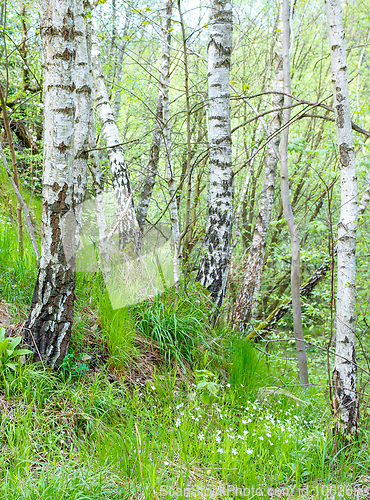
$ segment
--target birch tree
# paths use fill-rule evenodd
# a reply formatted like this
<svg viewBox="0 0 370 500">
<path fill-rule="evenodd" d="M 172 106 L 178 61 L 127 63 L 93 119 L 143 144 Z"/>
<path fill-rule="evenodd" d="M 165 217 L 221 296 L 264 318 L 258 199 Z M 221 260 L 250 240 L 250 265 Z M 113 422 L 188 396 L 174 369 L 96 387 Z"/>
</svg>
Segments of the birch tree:
<svg viewBox="0 0 370 500">
<path fill-rule="evenodd" d="M 281 195 L 284 213 L 287 223 L 291 240 L 292 257 L 291 272 L 291 285 L 293 317 L 293 322 L 297 353 L 299 378 L 302 385 L 308 385 L 308 373 L 306 351 L 303 334 L 300 294 L 300 253 L 298 228 L 295 222 L 290 199 L 288 169 L 288 149 L 289 129 L 288 124 L 290 120 L 291 92 L 290 67 L 289 55 L 290 49 L 290 17 L 289 0 L 281 0 L 283 43 L 283 62 L 284 84 L 284 101 L 283 124 L 285 127 L 281 134 L 280 153 L 280 173 Z"/>
<path fill-rule="evenodd" d="M 126 48 L 128 41 L 128 36 L 130 25 L 132 10 L 130 5 L 126 6 L 125 18 L 125 22 L 121 38 L 121 43 L 118 48 L 118 52 L 116 65 L 115 72 L 115 94 L 113 108 L 113 114 L 116 122 L 118 118 L 121 105 L 121 89 L 120 87 L 122 76 L 123 59 Z M 113 38 L 112 40 L 112 47 L 113 45 Z"/>
<path fill-rule="evenodd" d="M 104 272 L 110 270 L 110 263 L 108 253 L 107 243 L 108 229 L 105 215 L 104 202 L 104 190 L 103 173 L 100 167 L 98 154 L 96 147 L 95 124 L 93 91 L 90 93 L 89 138 L 89 155 L 90 161 L 89 168 L 92 178 L 93 190 L 95 199 L 96 219 L 98 228 L 99 240 L 99 267 Z M 91 12 L 92 6 L 88 1 L 87 7 L 89 14 L 86 18 L 86 39 L 88 59 L 89 69 L 88 75 L 89 79 L 89 83 L 93 90 L 92 65 L 92 43 L 93 29 Z"/>
<path fill-rule="evenodd" d="M 158 167 L 160 148 L 165 125 L 164 112 L 164 99 L 168 101 L 169 87 L 169 73 L 170 37 L 172 2 L 167 0 L 162 0 L 161 5 L 161 63 L 155 122 L 148 162 L 146 166 L 147 171 L 137 211 L 137 219 L 141 230 L 143 230 L 156 178 Z M 169 113 L 169 104 L 166 102 L 166 118 Z"/>
<path fill-rule="evenodd" d="M 41 0 L 41 31 L 43 62 L 44 127 L 42 230 L 42 248 L 38 274 L 29 317 L 24 326 L 25 341 L 34 348 L 34 361 L 41 360 L 53 367 L 58 366 L 66 355 L 71 335 L 75 282 L 75 272 L 73 259 L 67 261 L 62 242 L 62 218 L 72 206 L 73 184 L 74 180 L 73 171 L 74 142 L 75 86 L 73 75 L 75 52 L 74 34 L 75 30 L 73 13 L 74 9 L 73 0 Z"/>
<path fill-rule="evenodd" d="M 278 157 L 277 153 L 279 149 L 280 139 L 280 134 L 277 133 L 281 126 L 283 99 L 284 83 L 282 49 L 283 42 L 282 38 L 283 34 L 282 29 L 282 17 L 280 12 L 279 20 L 280 18 L 279 28 L 277 31 L 277 42 L 275 56 L 275 70 L 273 88 L 273 92 L 271 96 L 271 103 L 272 109 L 279 110 L 272 114 L 268 127 L 268 131 L 272 138 L 268 144 L 265 159 L 265 164 L 264 183 L 262 189 L 260 206 L 255 225 L 252 241 L 245 268 L 241 287 L 233 313 L 232 322 L 239 330 L 244 330 L 251 317 L 253 299 L 261 277 L 266 243 L 267 232 L 269 224 L 274 197 Z"/>
<path fill-rule="evenodd" d="M 94 33 L 92 39 L 92 62 L 94 98 L 97 112 L 101 124 L 103 137 L 107 147 L 107 152 L 109 160 L 117 214 L 118 219 L 123 212 L 128 199 L 132 192 L 132 188 L 128 169 L 116 122 L 114 118 L 111 106 L 100 59 L 100 52 L 98 39 Z M 127 213 L 121 221 L 119 228 L 119 245 L 122 250 L 128 242 L 134 241 L 136 247 L 139 243 L 139 228 L 134 207 L 133 198 L 131 197 L 130 205 Z"/>
<path fill-rule="evenodd" d="M 171 31 L 172 0 L 163 0 L 162 7 L 163 11 L 162 32 L 163 41 L 162 62 L 164 84 L 163 87 L 163 118 L 164 128 L 163 132 L 166 168 L 170 201 L 170 215 L 172 235 L 174 243 L 173 267 L 175 284 L 179 279 L 178 258 L 180 234 L 178 208 L 177 204 L 174 172 L 172 160 L 171 130 L 170 115 L 169 87 L 170 71 L 170 53 Z"/>
<path fill-rule="evenodd" d="M 358 401 L 356 391 L 357 370 L 356 365 L 355 320 L 355 293 L 356 271 L 355 258 L 356 236 L 356 228 L 358 215 L 357 204 L 357 187 L 355 154 L 353 142 L 348 84 L 345 43 L 340 4 L 340 0 L 327 0 L 326 5 L 331 53 L 331 60 L 337 143 L 339 152 L 341 188 L 341 202 L 340 219 L 338 225 L 337 254 L 338 275 L 337 280 L 336 331 L 336 352 L 333 379 L 334 392 L 333 397 L 333 407 L 335 416 L 339 418 L 336 426 L 338 431 L 344 434 L 356 433 L 358 424 Z"/>
<path fill-rule="evenodd" d="M 81 229 L 83 206 L 85 195 L 87 179 L 87 162 L 90 139 L 90 124 L 93 110 L 92 107 L 92 80 L 90 59 L 88 53 L 87 38 L 87 34 L 84 16 L 84 8 L 82 0 L 74 0 L 74 5 L 76 58 L 75 63 L 76 109 L 74 129 L 74 197 L 75 215 L 77 223 L 77 240 Z"/>
<path fill-rule="evenodd" d="M 209 21 L 210 31 L 208 50 L 208 83 L 209 113 L 208 118 L 210 179 L 208 197 L 208 216 L 203 247 L 203 256 L 200 263 L 197 278 L 203 286 L 208 289 L 217 309 L 214 319 L 218 316 L 218 311 L 222 304 L 225 293 L 229 269 L 233 212 L 233 177 L 231 152 L 232 148 L 230 128 L 230 58 L 232 46 L 232 4 L 227 0 L 212 0 L 210 7 L 210 17 Z"/>
</svg>

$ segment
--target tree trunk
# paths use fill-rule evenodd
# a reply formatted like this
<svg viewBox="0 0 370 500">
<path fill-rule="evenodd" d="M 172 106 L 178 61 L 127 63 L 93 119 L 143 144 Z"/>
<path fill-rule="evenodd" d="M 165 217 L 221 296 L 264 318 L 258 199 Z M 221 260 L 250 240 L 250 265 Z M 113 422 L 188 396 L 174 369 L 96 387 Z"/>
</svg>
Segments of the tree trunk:
<svg viewBox="0 0 370 500">
<path fill-rule="evenodd" d="M 168 139 L 168 133 L 170 138 L 170 131 L 169 124 L 165 124 L 164 111 L 166 107 L 166 118 L 169 119 L 169 99 L 168 95 L 169 91 L 169 74 L 170 36 L 172 3 L 167 0 L 162 0 L 161 10 L 162 12 L 162 47 L 161 66 L 158 95 L 154 129 L 147 167 L 147 173 L 141 195 L 140 202 L 137 209 L 137 217 L 140 229 L 143 231 L 150 201 L 154 186 L 157 173 L 161 140 L 163 134 L 165 137 L 165 151 L 166 165 L 167 167 L 168 149 L 167 145 Z"/>
<path fill-rule="evenodd" d="M 286 127 L 281 133 L 280 156 L 281 170 L 280 174 L 281 182 L 281 194 L 283 205 L 284 213 L 290 233 L 292 253 L 291 280 L 294 333 L 295 335 L 298 361 L 299 381 L 304 386 L 308 386 L 308 372 L 305 343 L 304 342 L 301 312 L 300 291 L 300 257 L 298 229 L 295 222 L 290 201 L 288 171 L 288 149 L 289 127 Z M 290 45 L 289 40 L 290 11 L 289 6 L 289 0 L 281 0 L 281 4 L 283 40 L 283 60 L 284 82 L 284 106 L 291 106 L 291 92 L 290 73 L 289 50 Z M 284 110 L 283 115 L 283 125 L 287 124 L 290 119 L 290 108 Z"/>
<path fill-rule="evenodd" d="M 23 75 L 22 82 L 22 87 L 23 91 L 27 91 L 30 86 L 30 81 L 28 63 L 27 57 L 28 55 L 28 30 L 26 22 L 27 14 L 27 4 L 22 2 L 21 11 L 21 26 L 22 40 L 19 46 L 19 51 L 23 60 L 23 67 L 22 71 Z"/>
<path fill-rule="evenodd" d="M 120 108 L 121 104 L 121 90 L 120 86 L 121 82 L 122 74 L 123 58 L 128 41 L 127 42 L 130 25 L 131 16 L 132 10 L 129 4 L 126 9 L 125 16 L 126 14 L 124 27 L 122 35 L 122 42 L 120 48 L 119 46 L 118 55 L 116 58 L 115 79 L 114 85 L 115 87 L 115 94 L 113 106 L 113 112 L 114 120 L 117 122 L 119 115 Z"/>
<path fill-rule="evenodd" d="M 99 249 L 98 256 L 100 269 L 104 272 L 110 272 L 110 262 L 107 245 L 108 229 L 105 215 L 104 202 L 104 185 L 102 171 L 100 167 L 98 154 L 96 148 L 95 125 L 94 111 L 93 92 L 90 96 L 91 107 L 89 127 L 89 156 L 90 160 L 89 169 L 92 176 L 93 185 L 93 189 L 95 200 L 96 220 L 98 229 L 99 243 Z M 86 17 L 87 46 L 87 50 L 89 66 L 89 73 L 91 80 L 91 88 L 93 83 L 92 74 L 92 37 L 93 33 L 92 18 L 91 14 Z M 88 4 L 88 8 L 91 12 L 91 4 Z"/>
<path fill-rule="evenodd" d="M 197 277 L 201 284 L 209 290 L 216 307 L 213 320 L 216 320 L 225 295 L 230 261 L 231 235 L 233 216 L 233 193 L 232 146 L 230 128 L 230 60 L 232 44 L 232 7 L 228 0 L 212 0 L 210 10 L 210 37 L 208 47 L 209 124 L 209 150 L 210 180 L 208 196 L 208 217 L 203 248 L 204 254 L 201 261 Z"/>
<path fill-rule="evenodd" d="M 155 127 L 153 133 L 152 141 L 149 154 L 149 159 L 146 168 L 147 172 L 142 190 L 139 204 L 136 213 L 140 230 L 143 232 L 150 202 L 154 186 L 158 168 L 159 157 L 161 140 L 163 131 L 163 101 L 161 89 L 160 88 L 157 102 L 157 106 L 155 120 Z"/>
<path fill-rule="evenodd" d="M 34 361 L 41 360 L 53 368 L 58 366 L 66 355 L 71 335 L 73 312 L 75 281 L 74 261 L 67 261 L 62 245 L 62 218 L 72 206 L 73 183 L 74 129 L 74 118 L 75 84 L 73 78 L 74 59 L 75 59 L 73 0 L 41 0 L 41 30 L 43 59 L 44 123 L 43 194 L 42 219 L 42 248 L 38 274 L 32 302 L 30 315 L 24 326 L 24 337 L 26 342 L 34 348 Z"/>
<path fill-rule="evenodd" d="M 232 322 L 235 328 L 243 331 L 250 320 L 253 303 L 253 299 L 259 285 L 263 264 L 266 242 L 267 232 L 269 224 L 274 197 L 276 178 L 276 172 L 278 160 L 277 152 L 279 149 L 280 139 L 280 135 L 275 133 L 280 129 L 281 124 L 282 112 L 278 111 L 272 115 L 268 128 L 269 135 L 276 134 L 268 144 L 265 159 L 265 172 L 264 183 L 262 189 L 260 207 L 257 217 L 251 246 L 244 272 L 242 284 L 233 313 Z M 276 93 L 271 94 L 271 104 L 273 109 L 277 109 L 282 108 L 283 104 L 284 77 L 283 72 L 282 47 L 282 36 L 281 15 L 280 18 L 279 31 L 278 29 L 275 70 L 273 89 Z"/>
<path fill-rule="evenodd" d="M 82 0 L 74 0 L 75 38 L 76 49 L 75 70 L 75 74 L 76 98 L 75 103 L 76 107 L 74 137 L 74 197 L 73 201 L 77 225 L 76 244 L 77 246 L 81 229 L 83 210 L 83 204 L 85 197 L 87 178 L 87 167 L 88 151 L 90 144 L 90 124 L 93 111 L 92 104 L 92 85 L 91 62 L 88 52 L 87 39 L 87 32 L 84 17 L 84 8 Z"/>
<path fill-rule="evenodd" d="M 355 154 L 352 133 L 344 34 L 339 0 L 326 0 L 326 7 L 329 30 L 333 84 L 334 104 L 336 123 L 337 142 L 339 151 L 341 184 L 341 207 L 337 241 L 338 259 L 337 303 L 336 312 L 336 353 L 333 380 L 334 391 L 333 398 L 333 409 L 338 420 L 336 426 L 337 431 L 342 434 L 351 434 L 357 432 L 358 422 L 358 401 L 356 391 L 356 380 L 357 376 L 356 361 L 355 328 L 355 292 L 356 272 L 355 257 L 356 235 L 356 228 L 358 216 L 357 203 L 357 188 Z"/>
<path fill-rule="evenodd" d="M 117 126 L 113 114 L 101 65 L 99 45 L 96 35 L 92 36 L 92 60 L 93 78 L 94 96 L 97 112 L 101 123 L 102 133 L 106 143 L 111 172 L 117 215 L 123 212 L 125 205 L 132 190 L 128 168 L 125 159 L 123 147 L 121 143 Z M 130 206 L 128 212 L 121 222 L 119 228 L 119 244 L 121 250 L 130 242 L 134 240 L 136 248 L 139 243 L 139 228 L 135 213 L 134 204 L 131 197 Z"/>
<path fill-rule="evenodd" d="M 172 160 L 172 154 L 171 133 L 169 95 L 170 71 L 170 56 L 171 28 L 172 0 L 162 0 L 162 67 L 163 89 L 163 119 L 164 127 L 163 132 L 166 168 L 170 201 L 170 215 L 172 235 L 174 242 L 173 269 L 174 273 L 174 280 L 177 284 L 179 280 L 179 270 L 178 261 L 180 233 L 178 208 L 177 206 L 175 182 Z"/>
</svg>

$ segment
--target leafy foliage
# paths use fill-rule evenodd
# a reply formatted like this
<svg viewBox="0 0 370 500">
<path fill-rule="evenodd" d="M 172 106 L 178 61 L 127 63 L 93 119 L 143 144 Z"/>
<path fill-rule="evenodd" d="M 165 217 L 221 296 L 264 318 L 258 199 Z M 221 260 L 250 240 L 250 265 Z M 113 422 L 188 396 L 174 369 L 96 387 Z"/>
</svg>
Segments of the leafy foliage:
<svg viewBox="0 0 370 500">
<path fill-rule="evenodd" d="M 17 368 L 17 364 L 20 360 L 20 357 L 33 353 L 28 349 L 17 349 L 17 346 L 22 342 L 22 336 L 13 337 L 6 337 L 6 333 L 5 328 L 1 327 L 0 330 L 0 372 L 4 372 L 8 369 L 15 371 Z"/>
</svg>

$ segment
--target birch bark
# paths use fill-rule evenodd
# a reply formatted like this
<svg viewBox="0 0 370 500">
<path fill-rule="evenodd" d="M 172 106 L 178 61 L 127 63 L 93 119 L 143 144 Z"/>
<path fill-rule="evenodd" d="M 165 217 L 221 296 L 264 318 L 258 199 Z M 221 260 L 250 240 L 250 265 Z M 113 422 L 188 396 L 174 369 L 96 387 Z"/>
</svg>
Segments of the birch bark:
<svg viewBox="0 0 370 500">
<path fill-rule="evenodd" d="M 180 233 L 178 208 L 175 193 L 176 189 L 172 160 L 171 130 L 170 117 L 169 86 L 170 80 L 170 52 L 171 30 L 172 0 L 162 0 L 162 7 L 163 12 L 162 23 L 162 66 L 163 88 L 163 123 L 164 125 L 163 134 L 165 154 L 165 160 L 167 176 L 170 201 L 170 215 L 172 235 L 174 242 L 174 251 L 173 260 L 174 280 L 177 284 L 179 280 L 179 271 L 178 260 Z"/>
<path fill-rule="evenodd" d="M 291 281 L 293 319 L 294 331 L 296 342 L 298 364 L 299 380 L 303 386 L 308 386 L 308 373 L 306 351 L 303 334 L 300 295 L 300 254 L 298 229 L 294 219 L 290 200 L 288 170 L 288 149 L 289 127 L 287 127 L 281 132 L 280 155 L 280 166 L 281 194 L 284 213 L 290 233 L 292 253 Z M 284 84 L 284 106 L 289 108 L 283 110 L 283 125 L 286 125 L 290 120 L 291 90 L 289 54 L 290 48 L 289 36 L 290 28 L 290 17 L 289 0 L 281 0 L 283 43 L 283 62 Z"/>
<path fill-rule="evenodd" d="M 251 246 L 243 276 L 242 284 L 233 313 L 232 322 L 235 328 L 243 331 L 250 320 L 252 311 L 253 299 L 259 285 L 262 269 L 265 251 L 267 232 L 269 224 L 274 197 L 276 178 L 276 174 L 278 159 L 277 151 L 279 150 L 280 136 L 277 132 L 281 127 L 282 112 L 278 111 L 272 114 L 271 119 L 268 125 L 268 134 L 274 136 L 268 144 L 265 159 L 265 168 L 264 183 L 262 189 L 260 207 L 256 220 Z M 284 89 L 283 58 L 282 46 L 283 44 L 281 15 L 277 32 L 277 44 L 275 56 L 275 70 L 273 88 L 276 93 L 272 93 L 271 98 L 271 104 L 273 109 L 279 109 L 283 107 L 284 98 L 282 93 Z"/>
<path fill-rule="evenodd" d="M 76 88 L 75 106 L 76 106 L 74 129 L 74 198 L 73 202 L 75 210 L 75 216 L 77 224 L 76 245 L 78 245 L 78 241 L 81 229 L 83 210 L 83 204 L 85 196 L 87 179 L 87 163 L 90 138 L 90 124 L 92 112 L 92 84 L 91 65 L 89 60 L 87 42 L 87 32 L 84 17 L 84 9 L 83 0 L 74 0 L 75 40 L 76 49 L 75 64 L 75 76 L 74 80 Z"/>
<path fill-rule="evenodd" d="M 93 34 L 92 39 L 92 56 L 93 86 L 94 96 L 97 112 L 101 123 L 102 133 L 106 143 L 108 156 L 110 164 L 117 216 L 124 210 L 125 205 L 132 190 L 128 168 L 125 159 L 123 147 L 121 143 L 117 126 L 114 118 L 102 69 L 100 58 L 100 51 L 97 37 Z M 119 243 L 121 250 L 131 241 L 135 241 L 135 246 L 139 245 L 139 228 L 135 213 L 134 204 L 131 197 L 131 202 L 128 212 L 121 222 L 119 229 Z"/>
<path fill-rule="evenodd" d="M 89 169 L 92 176 L 95 200 L 96 214 L 99 238 L 99 268 L 105 272 L 110 271 L 110 263 L 108 253 L 107 243 L 108 229 L 106 221 L 104 206 L 104 188 L 103 177 L 99 162 L 99 158 L 96 148 L 95 125 L 93 92 L 90 93 L 89 140 L 89 154 L 90 162 Z M 86 16 L 86 37 L 89 71 L 89 83 L 93 89 L 92 66 L 92 41 L 93 29 L 91 12 L 93 8 L 88 0 L 86 0 L 86 7 L 90 15 Z"/>
<path fill-rule="evenodd" d="M 141 192 L 140 201 L 136 213 L 138 222 L 141 232 L 143 231 L 155 182 L 158 167 L 160 148 L 163 130 L 163 102 L 161 90 L 159 90 L 159 96 L 158 94 L 155 122 L 155 127 L 153 133 L 152 141 L 149 154 L 149 159 L 146 167 L 147 173 L 144 181 L 144 185 Z"/>
<path fill-rule="evenodd" d="M 157 173 L 162 135 L 165 135 L 168 141 L 168 132 L 165 128 L 164 107 L 166 108 L 166 117 L 169 118 L 169 102 L 168 104 L 169 74 L 170 42 L 171 35 L 170 34 L 171 22 L 172 2 L 167 0 L 162 0 L 161 7 L 161 25 L 162 47 L 160 76 L 154 129 L 147 167 L 147 173 L 141 195 L 140 202 L 137 209 L 137 218 L 141 231 L 143 230 L 154 186 Z M 165 143 L 165 153 L 167 159 L 167 140 Z M 167 102 L 165 107 L 164 103 L 165 99 Z"/>
<path fill-rule="evenodd" d="M 333 380 L 334 391 L 333 398 L 333 407 L 335 414 L 339 419 L 337 423 L 337 431 L 343 434 L 356 433 L 358 424 L 358 402 L 356 390 L 357 369 L 356 364 L 355 319 L 355 292 L 356 270 L 355 260 L 356 228 L 358 215 L 357 202 L 357 187 L 355 155 L 352 132 L 344 34 L 340 4 L 340 0 L 326 0 L 326 6 L 331 52 L 331 59 L 337 142 L 339 150 L 341 185 L 341 209 L 338 230 L 337 248 L 338 252 L 337 304 L 336 309 L 336 353 Z"/>
<path fill-rule="evenodd" d="M 127 44 L 127 40 L 130 26 L 131 16 L 132 11 L 131 6 L 127 5 L 125 16 L 126 15 L 124 27 L 122 35 L 122 42 L 120 47 L 119 47 L 117 59 L 117 66 L 115 70 L 115 95 L 113 107 L 113 115 L 116 122 L 118 120 L 121 103 L 121 89 L 120 87 L 122 76 L 123 57 L 126 49 Z"/>
<path fill-rule="evenodd" d="M 209 290 L 216 307 L 215 320 L 222 304 L 225 293 L 229 269 L 233 212 L 233 195 L 232 146 L 230 128 L 230 58 L 232 46 L 232 4 L 227 0 L 212 0 L 210 8 L 210 35 L 208 47 L 209 140 L 210 182 L 208 196 L 208 217 L 203 248 L 204 254 L 201 261 L 197 277 L 201 284 Z"/>
<path fill-rule="evenodd" d="M 66 260 L 62 242 L 62 217 L 71 208 L 73 189 L 74 117 L 75 84 L 73 78 L 73 70 L 75 58 L 73 0 L 41 0 L 41 28 L 43 63 L 44 121 L 43 192 L 42 221 L 42 247 L 38 275 L 33 296 L 30 315 L 24 326 L 23 332 L 25 340 L 34 350 L 34 361 L 41 360 L 54 368 L 60 364 L 67 352 L 72 328 L 75 279 L 74 262 Z"/>
</svg>

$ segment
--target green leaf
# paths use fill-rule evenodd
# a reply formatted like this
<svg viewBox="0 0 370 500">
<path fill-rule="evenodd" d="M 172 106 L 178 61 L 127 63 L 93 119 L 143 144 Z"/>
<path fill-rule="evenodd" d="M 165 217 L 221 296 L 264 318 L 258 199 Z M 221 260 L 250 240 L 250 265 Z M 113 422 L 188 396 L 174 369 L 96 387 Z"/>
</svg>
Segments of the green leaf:
<svg viewBox="0 0 370 500">
<path fill-rule="evenodd" d="M 32 354 L 33 351 L 32 351 L 28 349 L 18 349 L 13 352 L 13 355 L 19 356 L 23 355 Z"/>
<path fill-rule="evenodd" d="M 14 350 L 17 345 L 21 342 L 22 338 L 23 337 L 19 336 L 14 338 L 10 341 L 9 346 L 10 348 Z"/>
<path fill-rule="evenodd" d="M 9 343 L 7 338 L 1 342 L 0 343 L 0 356 L 5 352 L 7 348 Z"/>
<path fill-rule="evenodd" d="M 209 404 L 211 401 L 211 396 L 207 393 L 203 393 L 201 396 L 202 402 L 205 404 Z"/>
</svg>

